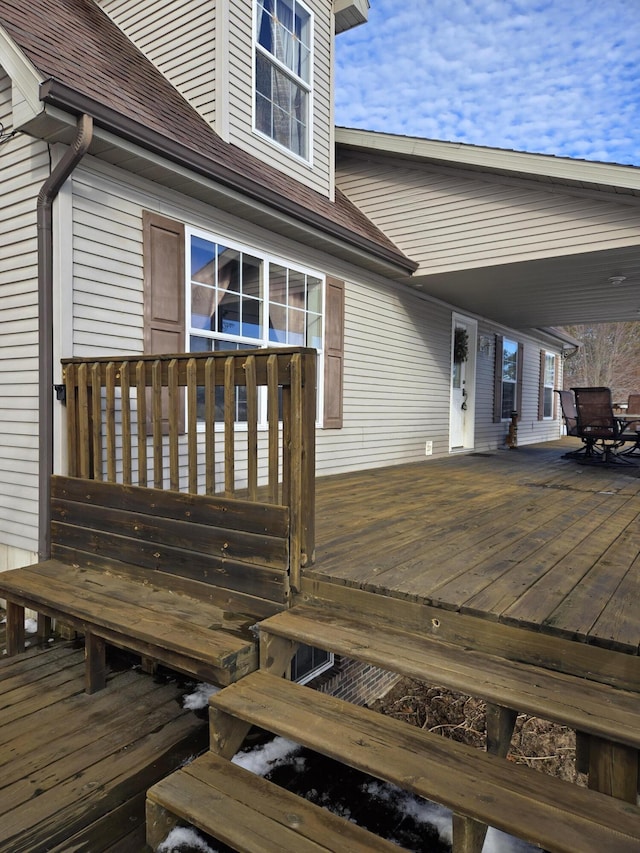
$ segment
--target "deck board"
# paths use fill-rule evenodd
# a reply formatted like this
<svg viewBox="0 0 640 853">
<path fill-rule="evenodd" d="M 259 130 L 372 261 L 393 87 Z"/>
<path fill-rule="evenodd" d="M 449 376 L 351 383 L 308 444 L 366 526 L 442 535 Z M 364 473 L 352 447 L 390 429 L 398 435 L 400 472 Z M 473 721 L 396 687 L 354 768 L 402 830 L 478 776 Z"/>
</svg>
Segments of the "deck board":
<svg viewBox="0 0 640 853">
<path fill-rule="evenodd" d="M 572 443 L 571 439 L 507 451 L 501 450 L 321 478 L 317 480 L 316 563 L 304 571 L 306 579 L 352 587 L 549 634 L 638 655 L 640 628 L 637 607 L 640 567 L 640 467 L 584 465 L 562 457 Z"/>
<path fill-rule="evenodd" d="M 161 683 L 129 668 L 110 672 L 106 689 L 91 697 L 84 692 L 83 650 L 61 644 L 45 650 L 35 649 L 0 663 L 0 734 L 3 744 L 0 755 L 0 853 L 38 852 L 48 850 L 89 850 L 98 853 L 132 837 L 138 850 L 144 849 L 144 795 L 147 788 L 179 765 L 184 758 L 206 746 L 206 723 L 180 706 L 181 688 L 174 682 Z M 14 685 L 8 692 L 1 688 Z"/>
</svg>

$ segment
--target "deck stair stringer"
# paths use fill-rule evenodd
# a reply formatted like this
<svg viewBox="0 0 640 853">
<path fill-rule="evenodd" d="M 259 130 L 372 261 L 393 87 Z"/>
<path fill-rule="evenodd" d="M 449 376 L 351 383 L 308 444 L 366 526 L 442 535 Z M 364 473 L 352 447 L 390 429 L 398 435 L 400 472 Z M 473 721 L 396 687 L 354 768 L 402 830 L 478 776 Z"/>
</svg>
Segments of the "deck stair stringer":
<svg viewBox="0 0 640 853">
<path fill-rule="evenodd" d="M 261 623 L 261 668 L 210 699 L 210 754 L 155 786 L 148 794 L 147 837 L 154 850 L 168 828 L 179 820 L 187 820 L 238 850 L 265 851 L 261 838 L 274 832 L 271 820 L 290 834 L 279 842 L 279 850 L 307 849 L 296 836 L 300 827 L 305 826 L 305 845 L 311 836 L 318 850 L 351 850 L 338 819 L 321 825 L 306 816 L 311 805 L 257 777 L 242 779 L 243 793 L 236 795 L 236 782 L 229 782 L 230 762 L 253 724 L 446 806 L 453 811 L 453 848 L 456 853 L 480 853 L 488 824 L 556 852 L 636 851 L 640 844 L 640 810 L 636 804 L 637 756 L 640 743 L 637 694 L 463 649 L 416 634 L 366 623 L 330 608 L 296 606 Z M 290 682 L 281 677 L 298 643 L 305 643 L 487 699 L 488 753 L 454 742 Z M 626 784 L 635 765 L 633 804 L 623 790 L 600 791 L 585 789 L 505 761 L 517 711 L 523 710 L 571 725 L 601 745 L 600 760 L 609 748 L 626 760 Z M 243 810 L 238 825 L 230 835 L 229 801 L 214 810 L 210 803 L 220 801 L 220 790 Z M 196 786 L 201 805 L 196 815 L 184 802 L 194 803 Z M 249 807 L 256 835 L 244 831 L 250 820 L 243 812 Z M 246 791 L 263 791 L 258 801 Z M 369 840 L 367 849 L 381 849 Z M 270 807 L 262 807 L 263 795 Z"/>
</svg>

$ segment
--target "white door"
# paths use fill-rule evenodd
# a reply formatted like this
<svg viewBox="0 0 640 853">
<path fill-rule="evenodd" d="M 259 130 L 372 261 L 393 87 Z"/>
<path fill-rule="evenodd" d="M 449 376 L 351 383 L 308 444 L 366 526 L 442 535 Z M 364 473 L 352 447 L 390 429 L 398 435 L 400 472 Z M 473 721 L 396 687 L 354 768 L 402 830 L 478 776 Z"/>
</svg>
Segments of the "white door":
<svg viewBox="0 0 640 853">
<path fill-rule="evenodd" d="M 474 439 L 475 379 L 475 359 L 477 328 L 475 321 L 454 315 L 452 327 L 450 430 L 450 450 L 473 448 Z"/>
</svg>

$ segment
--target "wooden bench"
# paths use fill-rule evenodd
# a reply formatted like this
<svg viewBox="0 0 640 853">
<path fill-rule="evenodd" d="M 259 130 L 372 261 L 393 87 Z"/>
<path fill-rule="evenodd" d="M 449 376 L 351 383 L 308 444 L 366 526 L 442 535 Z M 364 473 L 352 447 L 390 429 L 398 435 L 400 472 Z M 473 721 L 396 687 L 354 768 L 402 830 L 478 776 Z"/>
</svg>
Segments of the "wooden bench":
<svg viewBox="0 0 640 853">
<path fill-rule="evenodd" d="M 489 824 L 558 853 L 635 853 L 640 843 L 640 809 L 635 805 L 550 777 L 376 713 L 258 670 L 210 698 L 210 748 L 223 759 L 233 756 L 251 725 L 256 725 L 421 796 L 440 803 L 475 823 Z M 153 822 L 155 806 L 162 806 L 161 821 L 165 831 L 179 818 L 192 819 L 191 801 L 181 787 L 188 772 L 185 768 L 147 792 Z M 198 826 L 218 839 L 227 839 L 231 817 L 225 807 L 200 811 Z M 213 790 L 230 787 L 230 768 L 218 760 L 196 765 L 198 778 Z M 252 836 L 236 848 L 263 853 L 259 833 L 269 833 L 271 817 L 255 812 Z M 319 827 L 314 838 L 320 849 L 340 851 L 347 849 L 336 826 Z M 295 815 L 297 806 L 290 805 L 290 794 L 270 791 L 271 808 Z M 454 852 L 472 850 L 464 837 L 456 836 L 454 825 Z M 298 840 L 281 842 L 278 850 L 299 851 Z M 256 779 L 250 787 L 261 791 L 263 782 Z M 150 832 L 149 840 L 156 845 L 160 837 Z M 250 792 L 243 793 L 243 801 L 251 804 Z"/>
<path fill-rule="evenodd" d="M 12 655 L 24 649 L 24 608 L 31 608 L 44 617 L 60 619 L 85 635 L 87 668 L 86 688 L 91 693 L 105 685 L 105 643 L 113 644 L 197 678 L 225 686 L 257 667 L 257 644 L 249 626 L 285 607 L 289 599 L 289 509 L 280 506 L 56 476 L 52 477 L 52 560 L 0 574 L 0 597 L 7 599 L 7 650 Z"/>
</svg>

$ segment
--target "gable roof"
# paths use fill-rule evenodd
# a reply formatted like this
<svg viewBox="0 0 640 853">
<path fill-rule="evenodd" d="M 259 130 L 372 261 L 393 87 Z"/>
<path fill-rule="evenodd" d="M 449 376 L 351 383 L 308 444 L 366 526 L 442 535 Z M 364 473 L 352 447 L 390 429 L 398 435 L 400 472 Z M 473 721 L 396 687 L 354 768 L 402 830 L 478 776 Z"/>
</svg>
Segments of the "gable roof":
<svg viewBox="0 0 640 853">
<path fill-rule="evenodd" d="M 222 140 L 200 115 L 92 0 L 0 0 L 0 25 L 41 77 L 40 100 L 74 114 L 86 113 L 92 116 L 96 125 L 243 194 L 372 255 L 408 273 L 417 266 L 381 231 L 338 190 L 332 201 L 237 147 Z"/>
</svg>

